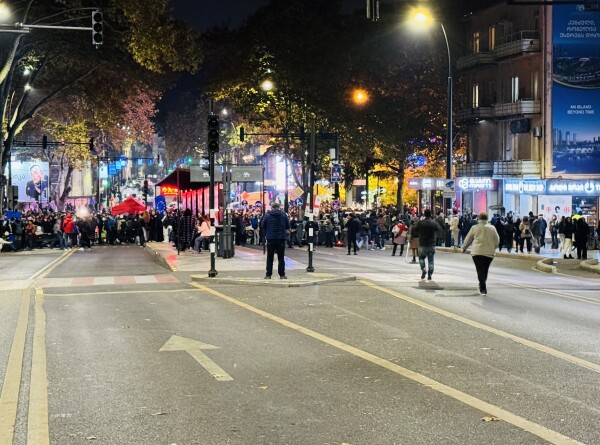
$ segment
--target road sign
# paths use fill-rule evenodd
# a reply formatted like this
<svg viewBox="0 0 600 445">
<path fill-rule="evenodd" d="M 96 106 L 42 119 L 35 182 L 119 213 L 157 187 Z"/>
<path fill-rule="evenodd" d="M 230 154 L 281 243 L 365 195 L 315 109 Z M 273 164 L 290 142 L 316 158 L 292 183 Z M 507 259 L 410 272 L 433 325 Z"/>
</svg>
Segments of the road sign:
<svg viewBox="0 0 600 445">
<path fill-rule="evenodd" d="M 210 176 L 209 171 L 205 170 L 199 166 L 190 166 L 190 182 L 206 183 L 210 182 Z M 222 173 L 220 169 L 215 166 L 215 174 L 214 181 L 218 182 L 222 181 Z"/>
<path fill-rule="evenodd" d="M 231 182 L 261 182 L 263 177 L 263 169 L 262 165 L 238 165 L 236 166 L 232 166 L 231 175 Z"/>
<path fill-rule="evenodd" d="M 342 170 L 342 166 L 338 165 L 335 165 L 331 167 L 331 183 L 339 183 L 341 182 Z"/>
<path fill-rule="evenodd" d="M 446 198 L 455 198 L 456 194 L 455 189 L 455 181 L 453 180 L 448 179 L 444 181 L 443 197 Z"/>
<path fill-rule="evenodd" d="M 341 208 L 341 204 L 340 200 L 335 199 L 337 200 L 331 200 L 331 208 L 334 210 L 339 210 Z"/>
<path fill-rule="evenodd" d="M 301 206 L 304 202 L 302 198 L 300 197 L 299 196 L 296 200 L 296 204 L 299 206 Z"/>
</svg>

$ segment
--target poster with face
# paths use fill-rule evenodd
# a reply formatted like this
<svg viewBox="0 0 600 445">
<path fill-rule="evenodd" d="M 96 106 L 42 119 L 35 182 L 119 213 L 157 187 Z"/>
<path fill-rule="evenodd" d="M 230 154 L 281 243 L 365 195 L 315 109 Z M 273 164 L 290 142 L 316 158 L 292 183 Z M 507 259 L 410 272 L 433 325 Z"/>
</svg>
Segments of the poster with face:
<svg viewBox="0 0 600 445">
<path fill-rule="evenodd" d="M 48 177 L 49 166 L 47 162 L 39 162 L 25 161 L 27 162 L 12 161 L 11 165 L 12 173 L 12 184 L 18 186 L 18 196 L 19 202 L 39 202 L 46 203 L 48 199 L 49 186 Z"/>
<path fill-rule="evenodd" d="M 555 214 L 558 221 L 564 216 L 572 216 L 572 195 L 540 195 L 538 198 L 538 202 L 539 214 L 543 215 L 548 225 L 546 236 L 550 237 L 549 228 L 549 224 Z"/>
</svg>

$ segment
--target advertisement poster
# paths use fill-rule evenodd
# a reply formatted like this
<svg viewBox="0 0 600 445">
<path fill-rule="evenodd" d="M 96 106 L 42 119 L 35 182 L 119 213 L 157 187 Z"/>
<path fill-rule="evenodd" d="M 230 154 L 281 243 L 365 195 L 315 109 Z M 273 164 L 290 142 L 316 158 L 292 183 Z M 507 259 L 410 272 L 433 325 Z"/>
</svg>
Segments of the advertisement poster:
<svg viewBox="0 0 600 445">
<path fill-rule="evenodd" d="M 18 186 L 18 198 L 19 202 L 39 202 L 46 203 L 48 200 L 49 186 L 48 178 L 49 166 L 47 162 L 26 162 L 12 161 L 11 165 L 12 171 L 12 184 Z"/>
<path fill-rule="evenodd" d="M 583 5 L 557 5 L 553 7 L 553 71 L 552 102 L 553 174 L 600 174 L 600 11 L 586 11 Z"/>
<path fill-rule="evenodd" d="M 557 216 L 558 222 L 564 216 L 572 216 L 572 195 L 538 195 L 538 202 L 539 214 L 543 215 L 546 222 L 550 222 L 553 215 Z M 549 229 L 547 229 L 546 237 L 550 237 Z"/>
</svg>

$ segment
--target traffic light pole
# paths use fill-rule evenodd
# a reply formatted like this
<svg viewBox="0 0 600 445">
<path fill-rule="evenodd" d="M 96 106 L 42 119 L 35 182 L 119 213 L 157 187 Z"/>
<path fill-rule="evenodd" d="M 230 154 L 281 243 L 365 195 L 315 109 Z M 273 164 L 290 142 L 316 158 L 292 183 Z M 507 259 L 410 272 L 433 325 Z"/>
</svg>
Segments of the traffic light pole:
<svg viewBox="0 0 600 445">
<path fill-rule="evenodd" d="M 315 242 L 315 229 L 319 227 L 314 220 L 314 178 L 316 154 L 316 130 L 315 121 L 311 120 L 311 132 L 309 142 L 309 161 L 310 165 L 309 174 L 309 199 L 310 217 L 307 225 L 308 233 L 308 265 L 305 272 L 314 272 L 315 270 L 313 266 L 313 253 Z"/>
<path fill-rule="evenodd" d="M 209 188 L 209 200 L 210 228 L 211 234 L 209 247 L 210 253 L 210 263 L 211 267 L 208 273 L 208 277 L 215 278 L 218 273 L 215 266 L 216 248 L 215 240 L 216 236 L 216 231 L 215 224 L 216 218 L 214 204 L 215 198 L 214 190 L 215 182 L 215 153 L 213 150 L 209 150 L 209 173 L 210 177 Z"/>
</svg>

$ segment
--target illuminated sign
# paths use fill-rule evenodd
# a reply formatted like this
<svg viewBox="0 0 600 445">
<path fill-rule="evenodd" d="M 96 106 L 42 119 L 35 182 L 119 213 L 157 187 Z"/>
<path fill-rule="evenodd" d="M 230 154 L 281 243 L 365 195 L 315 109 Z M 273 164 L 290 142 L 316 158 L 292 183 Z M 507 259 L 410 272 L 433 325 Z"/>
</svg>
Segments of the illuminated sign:
<svg viewBox="0 0 600 445">
<path fill-rule="evenodd" d="M 408 178 L 408 188 L 411 190 L 443 190 L 446 180 L 441 178 Z"/>
<path fill-rule="evenodd" d="M 497 190 L 497 181 L 489 177 L 463 177 L 457 179 L 456 183 L 459 189 L 464 190 Z"/>
<path fill-rule="evenodd" d="M 526 194 L 532 195 L 545 194 L 546 190 L 546 181 L 542 180 L 512 180 L 508 179 L 504 181 L 504 191 L 509 194 Z"/>
<path fill-rule="evenodd" d="M 575 180 L 571 181 L 561 180 L 547 180 L 547 194 L 572 194 L 595 196 L 600 196 L 600 180 Z"/>
<path fill-rule="evenodd" d="M 174 187 L 166 186 L 161 186 L 161 194 L 164 195 L 174 195 L 178 194 L 178 189 Z"/>
</svg>

